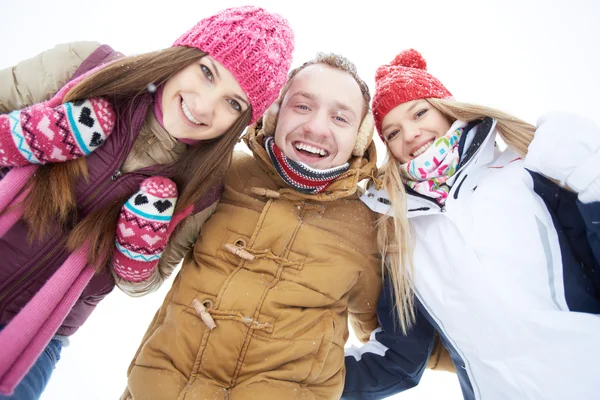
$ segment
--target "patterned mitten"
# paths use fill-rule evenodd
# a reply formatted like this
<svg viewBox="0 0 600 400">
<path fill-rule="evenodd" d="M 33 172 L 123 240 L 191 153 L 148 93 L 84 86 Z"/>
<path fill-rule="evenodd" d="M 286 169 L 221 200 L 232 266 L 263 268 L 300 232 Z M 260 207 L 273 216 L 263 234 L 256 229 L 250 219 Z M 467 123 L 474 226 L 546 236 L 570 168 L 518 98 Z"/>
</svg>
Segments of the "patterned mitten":
<svg viewBox="0 0 600 400">
<path fill-rule="evenodd" d="M 138 282 L 148 279 L 153 273 L 167 243 L 170 231 L 169 227 L 177 199 L 177 189 L 175 183 L 169 179 L 162 177 L 153 177 L 145 179 L 142 183 L 139 191 L 129 198 L 121 210 L 117 227 L 117 238 L 114 252 L 113 269 L 118 276 L 127 281 Z"/>
<path fill-rule="evenodd" d="M 86 156 L 103 144 L 105 140 L 112 131 L 115 124 L 116 114 L 111 104 L 103 98 L 92 98 L 87 100 L 70 102 L 51 107 L 52 101 L 36 104 L 21 110 L 14 111 L 8 114 L 0 115 L 0 166 L 23 166 L 33 164 L 39 164 L 63 162 Z"/>
</svg>

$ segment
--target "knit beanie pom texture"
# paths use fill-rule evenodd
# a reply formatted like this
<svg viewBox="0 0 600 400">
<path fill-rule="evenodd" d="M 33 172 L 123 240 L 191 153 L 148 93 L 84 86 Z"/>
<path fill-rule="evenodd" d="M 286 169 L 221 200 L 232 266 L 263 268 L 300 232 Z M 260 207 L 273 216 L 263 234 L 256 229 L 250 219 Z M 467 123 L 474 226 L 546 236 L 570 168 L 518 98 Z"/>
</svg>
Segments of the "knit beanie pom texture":
<svg viewBox="0 0 600 400">
<path fill-rule="evenodd" d="M 453 96 L 437 78 L 426 71 L 427 63 L 421 54 L 412 48 L 399 53 L 390 64 L 382 65 L 377 69 L 375 78 L 376 86 L 372 104 L 375 125 L 381 139 L 383 140 L 381 129 L 382 120 L 389 112 L 397 106 L 413 100 L 432 98 L 449 98 Z"/>
</svg>

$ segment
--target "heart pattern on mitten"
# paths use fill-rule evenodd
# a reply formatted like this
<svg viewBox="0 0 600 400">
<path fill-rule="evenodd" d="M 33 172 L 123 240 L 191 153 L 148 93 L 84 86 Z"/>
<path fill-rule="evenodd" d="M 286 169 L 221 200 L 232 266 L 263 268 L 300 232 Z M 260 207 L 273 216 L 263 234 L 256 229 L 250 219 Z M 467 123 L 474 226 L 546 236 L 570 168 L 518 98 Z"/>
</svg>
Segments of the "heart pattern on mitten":
<svg viewBox="0 0 600 400">
<path fill-rule="evenodd" d="M 168 229 L 175 207 L 177 199 L 177 190 L 174 182 L 164 177 L 151 177 L 143 181 L 139 191 L 129 198 L 121 210 L 118 223 L 117 236 L 114 253 L 113 269 L 118 276 L 125 280 L 135 282 L 146 280 L 152 275 L 168 241 Z"/>
</svg>

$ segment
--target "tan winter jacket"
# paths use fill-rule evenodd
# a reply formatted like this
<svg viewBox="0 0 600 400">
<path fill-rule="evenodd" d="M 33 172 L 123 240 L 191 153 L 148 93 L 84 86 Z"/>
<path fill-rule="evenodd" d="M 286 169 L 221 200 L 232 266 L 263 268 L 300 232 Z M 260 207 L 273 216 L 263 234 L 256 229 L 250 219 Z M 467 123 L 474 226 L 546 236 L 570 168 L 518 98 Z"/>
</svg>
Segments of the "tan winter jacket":
<svg viewBox="0 0 600 400">
<path fill-rule="evenodd" d="M 68 82 L 82 62 L 101 45 L 96 42 L 74 42 L 59 45 L 32 58 L 22 61 L 15 66 L 0 70 L 0 113 L 8 113 L 50 99 L 63 86 Z M 124 281 L 115 275 L 116 284 L 126 293 L 134 296 L 144 294 L 159 287 L 192 247 L 203 224 L 215 210 L 217 202 L 180 223 L 184 224 L 176 237 L 171 240 L 164 253 L 155 274 L 146 281 L 137 283 Z M 122 168 L 121 172 L 131 172 L 152 165 L 169 163 L 179 158 L 186 151 L 186 146 L 169 135 L 156 120 L 153 113 L 150 109 L 146 120 L 135 143 Z"/>
<path fill-rule="evenodd" d="M 150 326 L 129 370 L 128 388 L 122 399 L 158 399 L 335 399 L 340 397 L 344 381 L 344 345 L 348 336 L 348 316 L 360 340 L 365 341 L 377 325 L 376 308 L 381 288 L 381 264 L 375 240 L 374 215 L 358 198 L 357 183 L 373 173 L 376 165 L 375 147 L 372 143 L 364 158 L 352 158 L 349 170 L 320 195 L 306 195 L 289 188 L 277 174 L 263 146 L 263 134 L 250 127 L 244 139 L 255 156 L 237 152 L 225 179 L 225 190 L 216 211 L 205 225 L 190 257 L 186 258 L 172 288 Z M 216 328 L 210 331 L 194 308 L 194 300 L 203 303 L 216 323 Z"/>
</svg>

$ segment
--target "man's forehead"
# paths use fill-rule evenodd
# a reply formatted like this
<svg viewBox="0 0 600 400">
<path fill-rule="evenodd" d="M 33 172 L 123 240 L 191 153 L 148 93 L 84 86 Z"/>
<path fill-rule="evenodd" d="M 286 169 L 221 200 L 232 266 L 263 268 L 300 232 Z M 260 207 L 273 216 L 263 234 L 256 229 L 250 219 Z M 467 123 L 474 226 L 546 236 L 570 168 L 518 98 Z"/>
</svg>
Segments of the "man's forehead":
<svg viewBox="0 0 600 400">
<path fill-rule="evenodd" d="M 318 99 L 324 96 L 334 98 L 339 101 L 347 102 L 349 98 L 356 98 L 362 105 L 362 94 L 358 84 L 350 73 L 328 65 L 327 64 L 317 63 L 309 66 L 300 71 L 294 76 L 286 96 L 288 99 L 294 96 L 300 95 L 309 98 Z"/>
<path fill-rule="evenodd" d="M 341 73 L 350 76 L 352 76 L 347 72 L 322 63 L 316 63 L 308 66 L 304 68 L 295 75 L 293 79 L 292 84 L 293 85 L 298 82 L 309 82 L 314 79 L 318 79 L 328 75 Z"/>
</svg>

